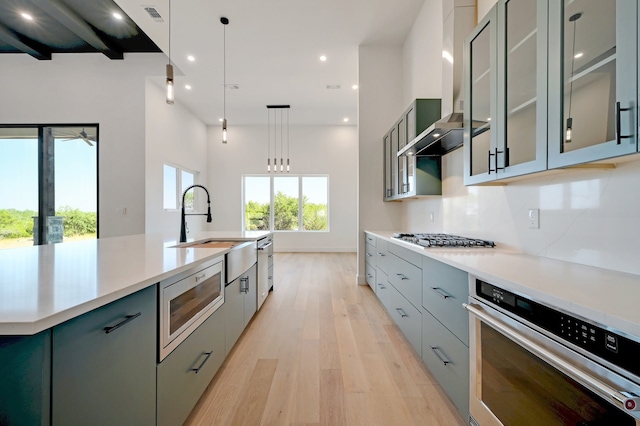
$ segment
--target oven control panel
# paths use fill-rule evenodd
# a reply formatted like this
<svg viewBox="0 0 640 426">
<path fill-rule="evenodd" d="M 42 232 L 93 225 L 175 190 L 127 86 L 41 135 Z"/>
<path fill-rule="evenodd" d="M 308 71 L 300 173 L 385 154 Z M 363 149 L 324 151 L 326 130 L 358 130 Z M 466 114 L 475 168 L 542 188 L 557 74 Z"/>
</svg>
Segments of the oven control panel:
<svg viewBox="0 0 640 426">
<path fill-rule="evenodd" d="M 561 340 L 568 342 L 633 373 L 640 377 L 640 365 L 637 361 L 640 357 L 640 343 L 617 333 L 543 304 L 534 301 L 480 280 L 476 278 L 476 295 L 481 298 L 541 328 L 554 335 Z"/>
</svg>

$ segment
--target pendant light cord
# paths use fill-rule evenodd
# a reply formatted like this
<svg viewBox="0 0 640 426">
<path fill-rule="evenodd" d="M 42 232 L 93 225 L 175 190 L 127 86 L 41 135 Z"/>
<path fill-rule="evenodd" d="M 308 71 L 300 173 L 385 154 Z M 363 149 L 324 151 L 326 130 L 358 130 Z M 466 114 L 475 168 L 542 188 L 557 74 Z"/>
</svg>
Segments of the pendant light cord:
<svg viewBox="0 0 640 426">
<path fill-rule="evenodd" d="M 171 66 L 171 25 L 172 21 L 171 14 L 171 0 L 169 0 L 168 4 L 169 14 L 169 23 L 168 27 L 169 43 L 168 49 L 169 57 L 169 63 Z"/>
<path fill-rule="evenodd" d="M 226 119 L 226 24 L 224 24 L 223 27 L 223 118 Z"/>
</svg>

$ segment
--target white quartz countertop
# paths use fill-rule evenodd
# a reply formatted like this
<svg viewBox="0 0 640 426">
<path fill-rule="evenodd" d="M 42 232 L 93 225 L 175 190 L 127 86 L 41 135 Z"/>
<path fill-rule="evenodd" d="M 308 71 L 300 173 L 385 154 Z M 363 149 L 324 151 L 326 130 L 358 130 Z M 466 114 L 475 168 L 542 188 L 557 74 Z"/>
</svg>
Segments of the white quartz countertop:
<svg viewBox="0 0 640 426">
<path fill-rule="evenodd" d="M 29 335 L 34 334 L 112 302 L 229 251 L 229 249 L 203 248 L 173 248 L 178 242 L 174 235 L 145 234 L 21 248 L 0 250 L 0 335 Z M 200 232 L 188 241 L 200 241 L 208 239 L 218 239 L 254 241 L 271 233 L 260 231 L 245 232 Z"/>
<path fill-rule="evenodd" d="M 640 338 L 640 276 L 636 275 L 530 255 L 494 248 L 424 248 L 392 238 L 393 233 L 384 231 L 365 231 L 375 236 L 384 238 L 388 241 L 465 271 L 483 280 L 509 290 L 516 292 L 565 311 Z"/>
</svg>

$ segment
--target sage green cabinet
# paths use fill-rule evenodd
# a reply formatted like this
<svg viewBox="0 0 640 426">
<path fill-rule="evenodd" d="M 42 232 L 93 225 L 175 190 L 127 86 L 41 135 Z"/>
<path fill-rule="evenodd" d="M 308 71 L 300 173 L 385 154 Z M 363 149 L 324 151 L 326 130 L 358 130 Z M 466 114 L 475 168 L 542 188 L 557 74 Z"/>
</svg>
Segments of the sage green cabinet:
<svg viewBox="0 0 640 426">
<path fill-rule="evenodd" d="M 183 423 L 199 399 L 225 359 L 225 319 L 221 308 L 215 312 L 204 322 L 166 358 L 157 367 L 157 425 L 162 426 L 175 426 Z"/>
<path fill-rule="evenodd" d="M 465 169 L 464 176 L 466 185 L 489 182 L 545 170 L 547 166 L 547 86 L 548 0 L 499 0 L 465 41 L 465 59 L 469 65 L 465 69 L 465 97 L 471 101 L 465 103 L 465 130 L 464 134 L 465 156 Z"/>
<path fill-rule="evenodd" d="M 47 330 L 32 336 L 0 336 L 0 425 L 50 425 L 51 334 L 51 330 Z"/>
<path fill-rule="evenodd" d="M 157 353 L 156 286 L 152 286 L 119 300 L 75 318 L 53 328 L 52 335 L 52 352 L 51 413 L 53 425 L 152 425 L 156 423 L 156 365 Z"/>
<path fill-rule="evenodd" d="M 257 302 L 256 276 L 257 266 L 255 265 L 225 287 L 225 302 L 222 308 L 225 318 L 225 353 L 228 354 L 231 350 L 244 330 L 246 326 L 256 312 Z"/>
<path fill-rule="evenodd" d="M 398 156 L 398 151 L 402 149 L 418 135 L 440 118 L 441 110 L 441 99 L 416 99 L 401 116 L 400 118 L 383 138 L 384 156 L 384 174 L 385 178 L 384 201 L 398 200 L 412 196 L 427 195 L 441 195 L 441 181 L 440 158 L 429 157 Z"/>
<path fill-rule="evenodd" d="M 549 45 L 549 169 L 610 158 L 637 152 L 638 50 L 638 0 L 611 0 L 603 2 L 590 0 L 564 1 L 550 2 L 549 19 L 550 40 L 560 41 Z M 571 127 L 570 138 L 567 133 Z"/>
</svg>

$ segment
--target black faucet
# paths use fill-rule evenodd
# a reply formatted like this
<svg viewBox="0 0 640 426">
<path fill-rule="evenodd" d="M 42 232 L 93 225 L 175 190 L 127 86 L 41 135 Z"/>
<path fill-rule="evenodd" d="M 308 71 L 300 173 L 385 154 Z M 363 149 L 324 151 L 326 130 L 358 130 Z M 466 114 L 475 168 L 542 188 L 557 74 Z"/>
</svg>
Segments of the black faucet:
<svg viewBox="0 0 640 426">
<path fill-rule="evenodd" d="M 186 215 L 203 215 L 207 216 L 207 221 L 208 223 L 212 222 L 211 210 L 210 203 L 210 198 L 208 190 L 202 185 L 194 184 L 185 189 L 182 196 L 181 221 L 181 225 L 180 238 L 179 242 L 186 242 Z M 185 197 L 187 192 L 191 189 L 196 187 L 200 187 L 206 192 L 207 196 L 208 210 L 206 214 L 202 213 L 195 213 L 185 214 Z"/>
</svg>

